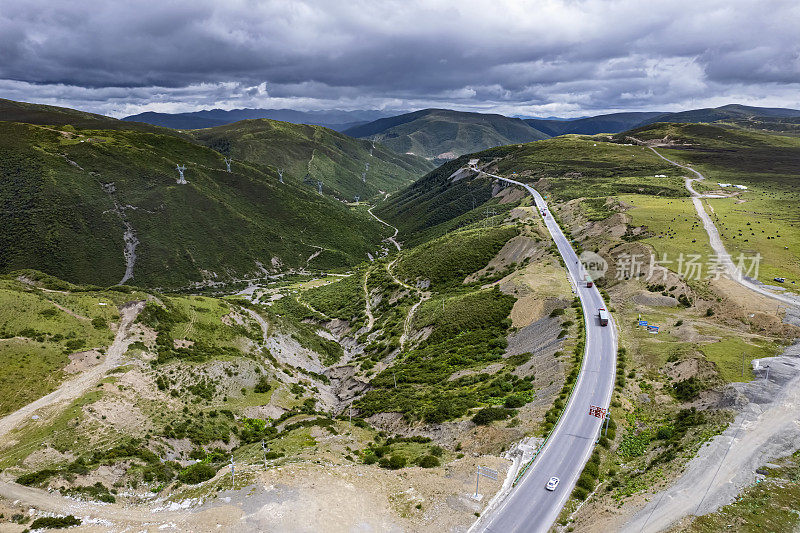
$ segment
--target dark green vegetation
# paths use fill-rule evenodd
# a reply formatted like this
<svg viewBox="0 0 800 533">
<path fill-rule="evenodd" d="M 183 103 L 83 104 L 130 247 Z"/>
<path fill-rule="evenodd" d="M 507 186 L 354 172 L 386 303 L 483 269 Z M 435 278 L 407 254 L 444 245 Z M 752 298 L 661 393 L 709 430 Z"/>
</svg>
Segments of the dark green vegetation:
<svg viewBox="0 0 800 533">
<path fill-rule="evenodd" d="M 430 300 L 420 309 L 415 328 L 433 327 L 433 332 L 425 341 L 398 356 L 392 367 L 378 374 L 370 383 L 373 388 L 354 404 L 364 417 L 381 412 L 401 412 L 411 419 L 423 419 L 428 422 L 439 422 L 464 416 L 468 410 L 481 404 L 503 404 L 508 396 L 522 395 L 531 401 L 532 385 L 507 371 L 491 375 L 479 371 L 488 364 L 501 361 L 506 344 L 505 335 L 510 323 L 507 317 L 515 299 L 496 290 L 485 290 L 458 295 L 448 295 L 442 312 L 442 300 Z M 462 370 L 464 376 L 453 380 L 453 374 Z M 509 371 L 515 367 L 514 362 L 508 361 Z"/>
<path fill-rule="evenodd" d="M 389 201 L 379 206 L 374 212 L 398 228 L 406 246 L 413 246 L 430 240 L 446 233 L 485 219 L 485 206 L 487 202 L 501 215 L 509 206 L 499 206 L 492 199 L 492 180 L 482 176 L 469 176 L 457 181 L 451 181 L 450 176 L 466 165 L 470 156 L 462 156 L 435 169 L 409 187 L 390 197 Z"/>
<path fill-rule="evenodd" d="M 300 125 L 265 119 L 243 121 L 228 125 L 189 132 L 200 142 L 236 160 L 269 167 L 273 169 L 284 169 L 284 180 L 312 190 L 317 190 L 317 180 L 323 181 L 323 192 L 351 202 L 356 195 L 364 200 L 375 196 L 379 190 L 389 192 L 399 189 L 431 169 L 433 165 L 421 158 L 409 155 L 401 155 L 380 144 L 373 146 L 370 141 L 355 139 L 320 126 Z M 365 172 L 365 181 L 361 180 Z"/>
<path fill-rule="evenodd" d="M 355 137 L 372 139 L 383 144 L 398 153 L 410 153 L 431 159 L 445 160 L 494 146 L 539 140 L 549 137 L 530 126 L 520 119 L 510 118 L 500 115 L 461 112 L 439 109 L 426 109 L 402 115 L 377 120 L 370 123 L 345 130 L 346 134 Z"/>
<path fill-rule="evenodd" d="M 386 229 L 363 211 L 351 209 L 326 195 L 318 195 L 312 187 L 289 180 L 280 185 L 274 167 L 234 162 L 233 172 L 227 174 L 221 153 L 174 136 L 122 130 L 62 130 L 0 121 L 0 265 L 0 272 L 32 267 L 70 281 L 107 285 L 119 282 L 125 272 L 123 233 L 128 222 L 138 241 L 132 282 L 141 285 L 177 286 L 210 278 L 221 280 L 262 274 L 259 265 L 271 269 L 273 260 L 284 267 L 303 266 L 318 246 L 324 249 L 309 266 L 323 268 L 351 265 L 361 261 L 376 247 Z M 186 164 L 187 185 L 177 185 L 176 163 Z"/>
<path fill-rule="evenodd" d="M 573 120 L 531 119 L 525 119 L 526 123 L 548 135 L 553 136 L 568 134 L 577 134 L 592 135 L 600 133 L 615 133 L 633 128 L 640 125 L 644 121 L 651 118 L 660 116 L 664 113 L 656 112 L 626 112 L 601 115 Z"/>
<path fill-rule="evenodd" d="M 740 105 L 735 103 L 715 108 L 706 108 L 670 113 L 666 113 L 646 119 L 641 124 L 642 126 L 658 122 L 668 123 L 705 123 L 739 121 L 748 121 L 754 124 L 766 119 L 775 119 L 791 117 L 800 117 L 800 110 L 781 108 L 766 108 Z"/>
<path fill-rule="evenodd" d="M 517 234 L 517 230 L 510 227 L 494 227 L 490 228 L 477 228 L 446 235 L 420 245 L 403 254 L 395 269 L 396 273 L 402 278 L 413 282 L 419 280 L 429 280 L 433 288 L 438 289 L 455 284 L 461 284 L 466 276 L 482 268 L 496 255 L 506 242 Z"/>
<path fill-rule="evenodd" d="M 34 530 L 39 529 L 56 529 L 67 528 L 81 524 L 82 520 L 71 515 L 59 517 L 42 517 L 38 518 L 31 523 L 30 528 Z"/>
<path fill-rule="evenodd" d="M 123 121 L 136 121 L 170 128 L 183 129 L 209 128 L 251 119 L 268 119 L 284 121 L 296 124 L 305 124 L 318 125 L 339 131 L 383 117 L 386 113 L 375 110 L 367 110 L 343 111 L 339 110 L 321 111 L 299 111 L 288 109 L 276 109 L 247 108 L 230 110 L 216 109 L 179 113 L 146 112 L 135 115 L 124 117 Z"/>
</svg>

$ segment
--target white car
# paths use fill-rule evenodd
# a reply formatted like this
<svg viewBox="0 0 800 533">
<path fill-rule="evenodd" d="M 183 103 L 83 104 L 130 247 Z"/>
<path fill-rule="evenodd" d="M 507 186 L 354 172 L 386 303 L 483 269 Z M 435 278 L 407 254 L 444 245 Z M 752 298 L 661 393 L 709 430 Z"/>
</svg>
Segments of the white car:
<svg viewBox="0 0 800 533">
<path fill-rule="evenodd" d="M 549 491 L 554 491 L 557 487 L 560 481 L 558 477 L 551 477 L 547 483 L 545 488 Z"/>
</svg>

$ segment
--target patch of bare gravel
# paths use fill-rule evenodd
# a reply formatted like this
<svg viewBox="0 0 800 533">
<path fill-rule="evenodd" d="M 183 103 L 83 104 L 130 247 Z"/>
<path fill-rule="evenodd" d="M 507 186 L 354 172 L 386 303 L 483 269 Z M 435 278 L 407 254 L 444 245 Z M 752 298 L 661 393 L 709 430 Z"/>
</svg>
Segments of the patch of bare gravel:
<svg viewBox="0 0 800 533">
<path fill-rule="evenodd" d="M 800 448 L 800 343 L 787 348 L 783 355 L 753 361 L 762 370 L 755 370 L 760 378 L 748 383 L 736 383 L 727 387 L 722 405 L 737 408 L 740 412 L 732 424 L 720 435 L 711 440 L 688 464 L 683 474 L 674 484 L 652 497 L 647 505 L 642 509 L 622 528 L 623 532 L 658 532 L 666 529 L 685 516 L 711 513 L 731 502 L 742 489 L 755 481 L 755 469 L 776 458 L 787 455 Z M 770 368 L 769 381 L 763 368 L 768 364 Z"/>
</svg>

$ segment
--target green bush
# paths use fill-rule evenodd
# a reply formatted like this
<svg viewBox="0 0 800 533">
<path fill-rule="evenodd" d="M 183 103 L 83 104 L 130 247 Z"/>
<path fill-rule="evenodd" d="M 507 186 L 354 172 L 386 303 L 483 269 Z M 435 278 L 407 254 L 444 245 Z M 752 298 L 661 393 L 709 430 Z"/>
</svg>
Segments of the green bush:
<svg viewBox="0 0 800 533">
<path fill-rule="evenodd" d="M 269 381 L 267 377 L 262 375 L 259 380 L 254 389 L 254 392 L 259 393 L 264 393 L 268 392 L 271 388 Z"/>
<path fill-rule="evenodd" d="M 407 460 L 405 456 L 398 454 L 394 454 L 390 457 L 384 457 L 380 459 L 379 464 L 380 467 L 394 470 L 403 468 L 406 466 Z"/>
<path fill-rule="evenodd" d="M 432 455 L 422 456 L 418 462 L 419 466 L 425 468 L 431 468 L 440 466 L 440 462 L 438 458 Z"/>
<path fill-rule="evenodd" d="M 38 518 L 31 523 L 30 528 L 31 530 L 40 529 L 55 529 L 66 528 L 79 525 L 81 524 L 81 520 L 71 515 L 60 517 L 42 517 Z"/>
<path fill-rule="evenodd" d="M 216 469 L 209 464 L 203 463 L 197 463 L 184 468 L 178 475 L 178 479 L 185 484 L 197 484 L 208 480 L 212 478 L 216 475 Z"/>
<path fill-rule="evenodd" d="M 523 397 L 514 395 L 515 396 L 508 396 L 505 400 L 504 407 L 509 408 L 519 408 L 524 406 L 527 402 Z"/>
<path fill-rule="evenodd" d="M 673 384 L 673 389 L 677 398 L 682 401 L 691 401 L 697 397 L 702 389 L 703 389 L 702 382 L 694 376 Z"/>
</svg>

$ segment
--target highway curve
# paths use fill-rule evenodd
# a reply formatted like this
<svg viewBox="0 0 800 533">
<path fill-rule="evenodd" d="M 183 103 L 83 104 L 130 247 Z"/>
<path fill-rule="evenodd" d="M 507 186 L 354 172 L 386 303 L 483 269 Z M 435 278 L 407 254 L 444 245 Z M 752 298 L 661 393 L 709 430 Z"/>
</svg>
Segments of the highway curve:
<svg viewBox="0 0 800 533">
<path fill-rule="evenodd" d="M 582 267 L 575 252 L 552 216 L 549 214 L 543 219 L 573 280 L 584 311 L 586 331 L 586 348 L 582 367 L 573 392 L 561 418 L 525 476 L 504 500 L 493 509 L 489 509 L 472 530 L 492 533 L 533 532 L 548 531 L 568 499 L 583 468 L 590 456 L 601 428 L 602 420 L 589 415 L 590 404 L 608 408 L 613 390 L 616 370 L 617 336 L 613 318 L 606 327 L 599 326 L 598 309 L 607 307 L 596 287 L 588 288 L 580 281 L 583 277 Z M 549 210 L 542 196 L 530 186 L 517 181 L 482 172 L 487 175 L 525 188 L 534 197 L 536 208 Z M 554 492 L 546 491 L 545 486 L 551 476 L 560 477 L 560 484 Z"/>
</svg>

